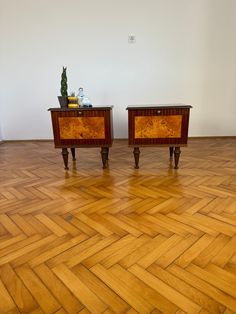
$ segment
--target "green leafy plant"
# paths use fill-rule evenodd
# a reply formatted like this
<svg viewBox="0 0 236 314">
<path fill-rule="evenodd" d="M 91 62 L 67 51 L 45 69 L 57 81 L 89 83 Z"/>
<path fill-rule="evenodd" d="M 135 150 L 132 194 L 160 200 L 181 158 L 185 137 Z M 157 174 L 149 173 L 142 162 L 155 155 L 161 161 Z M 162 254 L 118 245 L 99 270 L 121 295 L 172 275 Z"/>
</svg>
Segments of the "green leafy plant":
<svg viewBox="0 0 236 314">
<path fill-rule="evenodd" d="M 67 87 L 68 89 L 67 82 L 67 74 L 66 72 L 67 68 L 63 66 L 63 70 L 61 76 L 61 96 L 67 97 L 68 96 Z"/>
</svg>

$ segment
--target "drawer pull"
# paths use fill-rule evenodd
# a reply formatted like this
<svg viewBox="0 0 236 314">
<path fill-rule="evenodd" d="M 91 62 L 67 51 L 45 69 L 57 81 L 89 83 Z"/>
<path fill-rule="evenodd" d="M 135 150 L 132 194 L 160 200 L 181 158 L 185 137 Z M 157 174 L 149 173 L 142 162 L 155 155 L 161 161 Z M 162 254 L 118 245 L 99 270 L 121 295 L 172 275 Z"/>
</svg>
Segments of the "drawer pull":
<svg viewBox="0 0 236 314">
<path fill-rule="evenodd" d="M 80 111 L 77 113 L 80 115 L 84 114 Z"/>
<path fill-rule="evenodd" d="M 161 112 L 161 110 L 157 110 L 157 114 L 160 114 Z"/>
</svg>

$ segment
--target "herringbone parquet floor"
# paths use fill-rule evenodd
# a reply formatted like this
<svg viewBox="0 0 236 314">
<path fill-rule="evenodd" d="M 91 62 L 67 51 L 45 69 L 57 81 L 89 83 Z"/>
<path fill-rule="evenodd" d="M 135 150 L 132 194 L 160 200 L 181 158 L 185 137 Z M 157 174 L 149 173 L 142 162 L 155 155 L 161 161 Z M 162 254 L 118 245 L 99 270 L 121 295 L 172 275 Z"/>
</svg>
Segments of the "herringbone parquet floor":
<svg viewBox="0 0 236 314">
<path fill-rule="evenodd" d="M 52 142 L 37 142 L 7 143 L 0 145 L 0 313 L 153 313 L 226 313 L 236 313 L 236 139 L 191 139 L 187 148 L 183 148 L 180 160 L 180 169 L 176 171 L 169 164 L 167 148 L 141 148 L 140 169 L 135 171 L 132 152 L 125 141 L 115 141 L 110 151 L 110 168 L 102 171 L 99 148 L 77 150 L 77 160 L 74 164 L 70 160 L 68 173 L 64 171 L 60 150 L 55 150 Z"/>
</svg>

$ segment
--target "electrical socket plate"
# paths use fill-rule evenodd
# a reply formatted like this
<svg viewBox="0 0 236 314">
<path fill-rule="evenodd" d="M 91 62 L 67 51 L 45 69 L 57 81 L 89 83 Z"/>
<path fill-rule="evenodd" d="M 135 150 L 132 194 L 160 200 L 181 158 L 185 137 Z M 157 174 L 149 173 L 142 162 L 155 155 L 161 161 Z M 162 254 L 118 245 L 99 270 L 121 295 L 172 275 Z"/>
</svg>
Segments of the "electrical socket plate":
<svg viewBox="0 0 236 314">
<path fill-rule="evenodd" d="M 128 43 L 133 43 L 131 44 L 136 43 L 136 36 L 134 35 L 129 35 L 128 38 Z"/>
</svg>

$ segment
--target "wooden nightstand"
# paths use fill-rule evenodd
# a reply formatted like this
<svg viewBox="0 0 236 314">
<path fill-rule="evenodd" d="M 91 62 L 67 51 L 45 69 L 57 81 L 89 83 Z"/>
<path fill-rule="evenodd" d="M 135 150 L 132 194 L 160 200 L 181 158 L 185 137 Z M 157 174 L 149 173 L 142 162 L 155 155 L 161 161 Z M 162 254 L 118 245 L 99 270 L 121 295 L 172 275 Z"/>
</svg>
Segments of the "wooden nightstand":
<svg viewBox="0 0 236 314">
<path fill-rule="evenodd" d="M 178 168 L 179 157 L 181 152 L 180 149 L 181 146 L 187 146 L 189 118 L 189 114 L 191 106 L 185 105 L 156 105 L 152 106 L 127 106 L 128 114 L 128 123 L 129 145 L 135 148 L 133 152 L 135 161 L 135 168 L 139 168 L 139 157 L 140 153 L 139 146 L 169 146 L 170 158 L 172 159 L 174 153 L 175 161 L 175 169 Z"/>
<path fill-rule="evenodd" d="M 80 147 L 101 147 L 101 155 L 104 170 L 107 167 L 109 150 L 112 145 L 113 137 L 112 110 L 112 106 L 108 107 L 98 107 L 86 108 L 70 109 L 54 108 L 48 109 L 51 113 L 55 148 L 62 148 L 62 153 L 65 169 L 68 169 L 68 148 L 71 148 L 73 160 L 75 160 L 75 148 Z"/>
</svg>

